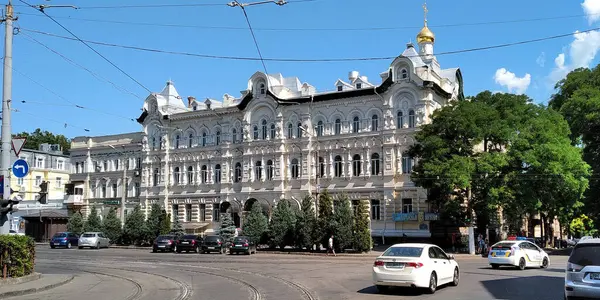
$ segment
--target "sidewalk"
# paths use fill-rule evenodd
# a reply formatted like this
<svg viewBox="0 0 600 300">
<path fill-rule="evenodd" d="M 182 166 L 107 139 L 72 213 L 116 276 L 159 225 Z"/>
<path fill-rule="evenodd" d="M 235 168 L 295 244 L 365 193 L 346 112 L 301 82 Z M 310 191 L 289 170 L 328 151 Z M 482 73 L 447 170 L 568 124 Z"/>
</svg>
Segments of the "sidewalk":
<svg viewBox="0 0 600 300">
<path fill-rule="evenodd" d="M 47 290 L 61 286 L 70 282 L 74 279 L 74 275 L 58 275 L 60 274 L 44 275 L 42 274 L 39 278 L 34 280 L 11 284 L 12 283 L 4 283 L 0 284 L 0 299 L 3 299 L 7 297 L 20 296 L 39 292 Z"/>
</svg>

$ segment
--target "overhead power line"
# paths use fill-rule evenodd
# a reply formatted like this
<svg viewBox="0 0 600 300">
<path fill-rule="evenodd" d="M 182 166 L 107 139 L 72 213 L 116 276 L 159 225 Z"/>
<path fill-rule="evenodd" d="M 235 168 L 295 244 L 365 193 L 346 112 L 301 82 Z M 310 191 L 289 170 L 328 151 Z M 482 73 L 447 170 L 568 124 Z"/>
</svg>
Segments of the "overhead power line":
<svg viewBox="0 0 600 300">
<path fill-rule="evenodd" d="M 91 50 L 110 64 L 141 87 L 147 91 L 148 93 L 152 93 L 152 91 L 130 75 L 106 57 L 92 47 L 87 43 L 81 39 L 71 31 L 51 16 L 46 13 L 43 7 L 39 8 L 26 2 L 23 0 L 18 0 L 21 2 L 39 11 L 51 20 L 70 34 L 71 36 L 79 41 Z"/>
<path fill-rule="evenodd" d="M 182 7 L 226 7 L 228 3 L 195 3 L 193 4 L 158 4 L 136 5 L 121 5 L 99 6 L 77 6 L 77 9 L 87 10 L 90 9 L 125 9 L 148 8 L 164 8 L 175 7 L 173 8 Z M 295 3 L 314 2 L 319 0 L 288 0 L 285 2 L 291 3 Z M 23 5 L 13 5 L 16 6 L 32 6 L 26 3 Z"/>
<path fill-rule="evenodd" d="M 261 57 L 226 56 L 216 55 L 200 54 L 194 53 L 156 49 L 133 46 L 95 41 L 85 40 L 85 42 L 92 44 L 149 52 L 187 56 L 211 59 L 240 60 L 253 61 L 260 61 Z M 600 30 L 600 26 L 591 29 L 546 37 L 488 46 L 449 51 L 435 53 L 436 56 L 474 52 L 508 47 L 539 42 L 573 36 L 579 33 L 585 33 Z M 305 58 L 271 58 L 265 57 L 261 59 L 265 61 L 290 62 L 331 62 L 362 61 L 391 60 L 398 56 L 386 56 L 384 57 L 368 57 L 346 58 L 317 58 L 313 59 Z M 70 40 L 76 40 L 73 38 L 46 32 L 21 28 L 21 30 L 53 37 Z"/>
<path fill-rule="evenodd" d="M 70 124 L 63 121 L 61 121 L 33 114 L 23 111 L 19 109 L 12 109 L 13 112 L 26 114 L 31 116 L 37 119 L 43 119 L 61 124 L 63 124 L 65 128 L 71 127 L 75 128 L 80 129 L 86 132 L 90 132 L 90 130 L 86 128 Z"/>
<path fill-rule="evenodd" d="M 143 22 L 138 22 L 115 20 L 96 19 L 69 17 L 53 17 L 59 19 L 102 23 L 145 26 L 164 27 L 190 28 L 212 30 L 247 30 L 247 27 L 223 26 L 209 26 L 171 23 Z M 526 19 L 520 19 L 497 21 L 489 21 L 475 22 L 459 23 L 441 24 L 437 25 L 428 23 L 428 27 L 433 28 L 467 27 L 472 26 L 495 25 L 546 21 L 588 17 L 589 16 L 600 15 L 600 14 L 586 14 L 545 17 Z M 422 26 L 401 26 L 385 27 L 374 26 L 372 27 L 361 27 L 329 28 L 324 27 L 306 28 L 264 27 L 253 27 L 253 31 L 331 31 L 335 32 L 346 31 L 352 32 L 359 31 L 389 31 L 413 29 L 420 29 Z M 45 17 L 37 14 L 22 13 L 17 14 L 39 17 Z"/>
</svg>

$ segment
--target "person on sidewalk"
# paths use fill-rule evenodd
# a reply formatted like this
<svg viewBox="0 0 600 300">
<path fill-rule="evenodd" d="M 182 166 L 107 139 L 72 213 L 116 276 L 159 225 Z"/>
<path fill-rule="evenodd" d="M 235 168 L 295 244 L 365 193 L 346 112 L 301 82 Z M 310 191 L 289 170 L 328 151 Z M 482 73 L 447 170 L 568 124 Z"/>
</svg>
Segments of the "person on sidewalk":
<svg viewBox="0 0 600 300">
<path fill-rule="evenodd" d="M 334 244 L 333 240 L 334 236 L 332 235 L 331 235 L 328 241 L 328 245 L 327 256 L 329 256 L 329 252 L 331 251 L 332 252 L 335 257 L 336 255 L 334 248 Z"/>
</svg>

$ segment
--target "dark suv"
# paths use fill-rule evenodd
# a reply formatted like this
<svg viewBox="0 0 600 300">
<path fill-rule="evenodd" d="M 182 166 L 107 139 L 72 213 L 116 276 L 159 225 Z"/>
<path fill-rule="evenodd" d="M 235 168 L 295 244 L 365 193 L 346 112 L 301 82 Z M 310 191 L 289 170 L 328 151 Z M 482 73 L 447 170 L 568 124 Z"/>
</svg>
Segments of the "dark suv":
<svg viewBox="0 0 600 300">
<path fill-rule="evenodd" d="M 204 239 L 202 246 L 202 252 L 205 253 L 215 252 L 223 254 L 225 251 L 225 244 L 223 239 L 219 236 L 206 236 Z"/>
<path fill-rule="evenodd" d="M 177 241 L 177 246 L 176 251 L 177 253 L 181 253 L 183 251 L 188 252 L 193 251 L 197 253 L 198 253 L 202 243 L 202 239 L 203 238 L 198 235 L 184 235 L 180 237 L 179 237 Z"/>
<path fill-rule="evenodd" d="M 251 253 L 256 253 L 257 249 L 257 247 L 255 243 L 248 237 L 244 236 L 238 236 L 240 237 L 235 237 L 230 248 L 230 254 L 244 253 L 248 255 L 253 254 Z"/>
</svg>

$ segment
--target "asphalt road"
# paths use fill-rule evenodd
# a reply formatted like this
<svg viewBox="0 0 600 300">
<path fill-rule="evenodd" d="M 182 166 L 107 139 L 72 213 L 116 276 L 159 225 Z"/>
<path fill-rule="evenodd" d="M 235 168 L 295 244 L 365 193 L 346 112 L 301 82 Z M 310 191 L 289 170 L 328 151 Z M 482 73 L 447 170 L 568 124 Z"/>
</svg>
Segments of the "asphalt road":
<svg viewBox="0 0 600 300">
<path fill-rule="evenodd" d="M 237 255 L 153 253 L 143 250 L 117 249 L 86 250 L 70 249 L 50 249 L 46 246 L 39 246 L 37 250 L 36 271 L 46 274 L 76 274 L 75 279 L 66 285 L 37 294 L 15 297 L 23 300 L 38 299 L 43 300 L 76 299 L 94 300 L 145 299 L 151 300 L 190 299 L 226 300 L 239 299 L 265 300 L 270 299 L 302 300 L 373 299 L 476 299 L 480 300 L 493 299 L 522 300 L 544 299 L 548 300 L 563 299 L 563 277 L 567 257 L 552 255 L 549 269 L 530 269 L 523 271 L 508 269 L 493 270 L 488 267 L 486 259 L 479 257 L 456 258 L 461 268 L 461 280 L 458 287 L 441 287 L 433 296 L 410 290 L 397 290 L 385 295 L 379 294 L 371 282 L 371 268 L 374 257 L 334 257 L 273 254 Z"/>
</svg>

